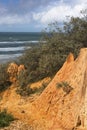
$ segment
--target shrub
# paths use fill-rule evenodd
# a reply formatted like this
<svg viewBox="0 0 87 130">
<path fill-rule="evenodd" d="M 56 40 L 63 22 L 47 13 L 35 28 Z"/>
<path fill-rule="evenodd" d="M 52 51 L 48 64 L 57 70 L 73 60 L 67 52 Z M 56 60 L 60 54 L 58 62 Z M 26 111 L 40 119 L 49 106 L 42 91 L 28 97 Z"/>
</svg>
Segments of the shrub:
<svg viewBox="0 0 87 130">
<path fill-rule="evenodd" d="M 31 94 L 40 93 L 41 94 L 45 88 L 46 88 L 49 83 L 42 83 L 42 87 L 41 85 L 40 88 L 37 88 L 37 87 L 33 89 L 31 88 L 29 87 L 31 86 L 21 86 L 23 87 L 19 86 L 16 91 L 16 92 L 22 96 L 30 96 Z"/>
<path fill-rule="evenodd" d="M 38 89 L 37 86 L 34 90 L 34 93 L 40 93 L 41 94 L 45 88 L 46 88 L 49 83 L 42 83 L 42 87 L 41 85 Z"/>
<path fill-rule="evenodd" d="M 18 87 L 16 91 L 16 92 L 22 96 L 28 96 L 33 93 L 33 90 L 29 87 L 27 86 L 29 82 L 28 79 L 28 74 L 26 70 L 21 70 L 23 71 L 20 71 L 19 75 L 17 77 L 18 83 Z"/>
<path fill-rule="evenodd" d="M 12 116 L 9 112 L 8 114 L 6 110 L 4 110 L 0 112 L 0 127 L 4 127 L 9 126 L 12 121 L 14 121 L 14 119 L 13 114 Z"/>
<path fill-rule="evenodd" d="M 74 89 L 67 83 L 69 82 L 63 81 L 63 82 L 57 83 L 56 87 L 58 88 L 62 88 L 64 89 L 62 90 L 68 94 Z"/>
<path fill-rule="evenodd" d="M 18 84 L 22 89 L 28 85 L 28 79 L 27 81 L 28 75 L 28 74 L 26 70 L 22 70 L 22 72 L 21 70 L 17 77 L 18 83 Z"/>
<path fill-rule="evenodd" d="M 11 84 L 9 80 L 9 76 L 7 72 L 7 68 L 8 64 L 1 64 L 0 67 L 0 92 L 1 92 L 8 88 Z"/>
<path fill-rule="evenodd" d="M 61 88 L 63 86 L 62 83 L 57 83 L 56 87 L 59 88 Z"/>
<path fill-rule="evenodd" d="M 71 86 L 67 83 L 69 82 L 63 81 L 62 83 L 64 87 Z"/>
<path fill-rule="evenodd" d="M 34 93 L 34 90 L 29 87 L 23 87 L 25 88 L 18 87 L 16 91 L 16 92 L 22 96 L 29 96 Z"/>
</svg>

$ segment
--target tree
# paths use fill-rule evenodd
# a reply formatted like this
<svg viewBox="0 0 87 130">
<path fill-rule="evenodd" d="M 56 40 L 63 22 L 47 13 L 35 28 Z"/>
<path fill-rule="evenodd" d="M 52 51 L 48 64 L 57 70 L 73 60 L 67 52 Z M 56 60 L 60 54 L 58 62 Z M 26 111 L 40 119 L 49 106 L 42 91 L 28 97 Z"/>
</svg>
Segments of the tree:
<svg viewBox="0 0 87 130">
<path fill-rule="evenodd" d="M 70 21 L 69 22 L 65 22 L 64 25 L 64 30 L 67 35 L 66 36 L 68 40 L 73 40 L 76 44 L 78 41 L 79 45 L 80 43 L 83 44 L 84 47 L 87 47 L 87 9 L 83 11 L 81 11 L 81 15 L 83 16 L 79 17 L 74 18 L 76 17 L 71 17 Z"/>
</svg>

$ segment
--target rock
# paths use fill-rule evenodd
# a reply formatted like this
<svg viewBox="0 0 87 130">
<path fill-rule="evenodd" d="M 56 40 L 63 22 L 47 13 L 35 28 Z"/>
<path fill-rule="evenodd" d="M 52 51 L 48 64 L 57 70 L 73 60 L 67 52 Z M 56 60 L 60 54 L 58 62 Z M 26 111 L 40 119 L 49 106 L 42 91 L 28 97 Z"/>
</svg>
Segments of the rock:
<svg viewBox="0 0 87 130">
<path fill-rule="evenodd" d="M 20 65 L 19 67 L 16 63 L 10 63 L 7 70 L 7 73 L 9 73 L 10 80 L 9 78 L 10 82 L 15 83 L 17 81 L 17 77 L 22 70 L 26 70 L 25 69 L 24 65 Z"/>
<path fill-rule="evenodd" d="M 18 76 L 20 72 L 24 70 L 25 70 L 25 69 L 24 65 L 20 65 L 18 68 L 18 74 L 17 72 Z"/>
<path fill-rule="evenodd" d="M 12 83 L 16 82 L 16 80 L 18 69 L 18 65 L 15 63 L 10 63 L 7 70 L 7 73 L 9 73 L 10 79 L 9 78 L 10 82 L 14 82 Z"/>
<path fill-rule="evenodd" d="M 71 53 L 70 53 L 67 58 L 66 60 L 68 63 L 74 61 L 74 55 Z"/>
</svg>

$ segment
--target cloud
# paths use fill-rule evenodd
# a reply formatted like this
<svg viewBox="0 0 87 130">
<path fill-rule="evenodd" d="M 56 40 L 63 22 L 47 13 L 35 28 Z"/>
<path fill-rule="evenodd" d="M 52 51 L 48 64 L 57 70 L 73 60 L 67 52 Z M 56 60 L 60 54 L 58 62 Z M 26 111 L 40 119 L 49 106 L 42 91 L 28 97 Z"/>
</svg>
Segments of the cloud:
<svg viewBox="0 0 87 130">
<path fill-rule="evenodd" d="M 57 21 L 61 22 L 65 20 L 66 18 L 66 16 L 72 16 L 77 17 L 75 16 L 80 16 L 80 11 L 87 8 L 87 5 L 86 0 L 84 0 L 84 2 L 81 1 L 83 0 L 79 0 L 82 2 L 80 3 L 78 3 L 78 0 L 77 0 L 77 4 L 73 6 L 72 6 L 68 4 L 62 2 L 64 1 L 60 1 L 63 3 L 58 5 L 56 2 L 56 6 L 52 6 L 49 8 L 48 6 L 45 10 L 45 11 L 40 12 L 36 13 L 34 11 L 33 15 L 33 19 L 36 21 L 40 21 L 42 24 L 46 24 L 50 22 Z"/>
<path fill-rule="evenodd" d="M 0 7 L 0 15 L 2 15 L 6 13 L 7 11 L 7 9 L 3 7 Z"/>
<path fill-rule="evenodd" d="M 16 1 L 12 0 L 7 0 L 9 1 L 5 2 L 2 0 L 2 3 L 0 0 L 0 24 L 4 24 L 8 25 L 13 24 L 11 25 L 16 24 L 25 24 L 29 23 L 28 24 L 34 20 L 32 16 L 33 13 L 31 12 L 36 12 L 37 10 L 39 11 L 43 8 L 44 10 L 44 7 L 51 4 L 51 3 L 55 1 L 56 0 L 38 0 L 40 1 L 36 0 L 14 0 Z"/>
<path fill-rule="evenodd" d="M 49 23 L 55 20 L 59 21 L 60 22 L 64 21 L 66 18 L 66 16 L 80 16 L 80 11 L 83 9 L 87 8 L 87 0 L 74 0 L 76 1 L 70 0 L 38 0 L 7 0 L 9 1 L 7 5 L 3 4 L 0 3 L 0 25 L 5 24 L 5 25 L 22 24 L 28 24 L 33 23 L 40 26 L 36 26 L 36 27 L 40 27 L 41 26 Z"/>
<path fill-rule="evenodd" d="M 20 15 L 16 14 L 12 15 L 8 14 L 9 15 L 0 15 L 0 24 L 2 25 L 3 24 L 7 25 L 20 24 L 25 24 L 30 23 L 30 17 L 29 19 L 30 15 L 28 14 L 24 15 Z"/>
</svg>

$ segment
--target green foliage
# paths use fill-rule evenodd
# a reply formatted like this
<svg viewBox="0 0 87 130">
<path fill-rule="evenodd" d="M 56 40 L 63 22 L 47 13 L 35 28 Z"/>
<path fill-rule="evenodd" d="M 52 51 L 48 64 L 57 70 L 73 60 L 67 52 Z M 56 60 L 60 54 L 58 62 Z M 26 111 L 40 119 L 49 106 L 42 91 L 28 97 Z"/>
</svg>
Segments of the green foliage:
<svg viewBox="0 0 87 130">
<path fill-rule="evenodd" d="M 1 64 L 0 67 L 0 92 L 1 92 L 8 88 L 11 84 L 9 81 L 9 76 L 7 72 L 7 66 L 9 65 L 5 64 Z"/>
<path fill-rule="evenodd" d="M 18 95 L 19 94 L 22 96 L 31 96 L 29 95 L 34 94 L 35 91 L 29 87 L 27 87 L 25 86 L 24 88 L 18 87 L 16 91 Z"/>
<path fill-rule="evenodd" d="M 28 79 L 27 81 L 28 75 L 26 70 L 22 70 L 22 72 L 21 70 L 17 77 L 18 83 L 19 85 L 22 89 L 28 85 Z"/>
<path fill-rule="evenodd" d="M 8 114 L 6 110 L 4 110 L 0 112 L 0 127 L 4 127 L 9 126 L 12 121 L 14 121 L 14 119 L 13 114 L 12 116 L 9 112 Z"/>
<path fill-rule="evenodd" d="M 68 82 L 62 82 L 63 86 L 65 87 L 69 86 Z"/>
<path fill-rule="evenodd" d="M 22 96 L 29 96 L 29 95 L 34 93 L 34 91 L 28 86 L 27 86 L 29 82 L 28 79 L 28 74 L 26 70 L 22 70 L 19 74 L 17 78 L 18 80 L 18 87 L 16 91 L 16 92 Z"/>
<path fill-rule="evenodd" d="M 87 47 L 87 35 L 86 37 L 87 31 L 87 9 L 83 11 L 81 11 L 82 18 L 81 16 L 81 18 L 77 17 L 76 18 L 72 17 L 71 17 L 70 21 L 65 23 L 64 28 L 65 31 L 67 35 L 66 36 L 68 40 L 73 40 L 75 44 L 77 43 L 81 44 L 80 43 L 85 47 Z"/>
<path fill-rule="evenodd" d="M 31 86 L 27 85 L 29 86 L 21 86 L 23 87 L 19 86 L 16 91 L 18 95 L 19 94 L 22 96 L 30 96 L 32 94 L 39 93 L 39 94 L 43 92 L 43 90 L 47 87 L 48 83 L 43 83 L 42 86 L 38 87 L 40 88 L 37 87 L 33 89 L 29 87 Z"/>
<path fill-rule="evenodd" d="M 57 83 L 56 86 L 57 88 L 61 88 L 63 86 L 62 83 Z"/>
<path fill-rule="evenodd" d="M 63 88 L 63 91 L 67 93 L 68 94 L 74 89 L 67 83 L 69 82 L 63 81 L 59 83 L 57 83 L 56 87 L 59 88 Z"/>
<path fill-rule="evenodd" d="M 57 87 L 59 88 L 64 87 L 66 87 L 70 85 L 65 81 L 61 81 L 63 82 L 57 83 Z"/>
<path fill-rule="evenodd" d="M 49 83 L 43 83 L 42 86 L 41 85 L 38 89 L 37 86 L 34 90 L 34 93 L 40 93 L 41 94 L 45 88 L 46 88 Z"/>
</svg>

